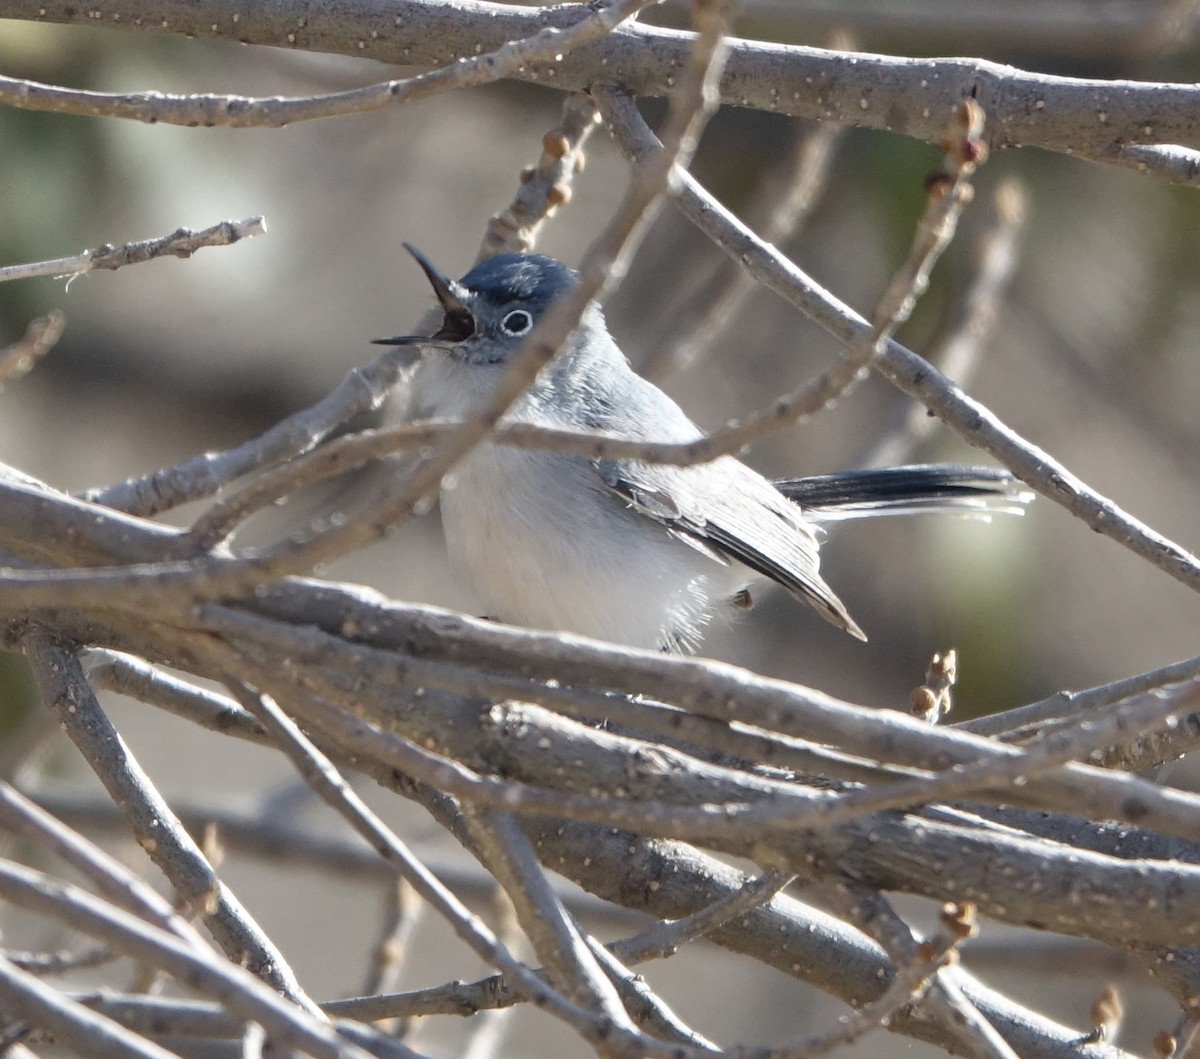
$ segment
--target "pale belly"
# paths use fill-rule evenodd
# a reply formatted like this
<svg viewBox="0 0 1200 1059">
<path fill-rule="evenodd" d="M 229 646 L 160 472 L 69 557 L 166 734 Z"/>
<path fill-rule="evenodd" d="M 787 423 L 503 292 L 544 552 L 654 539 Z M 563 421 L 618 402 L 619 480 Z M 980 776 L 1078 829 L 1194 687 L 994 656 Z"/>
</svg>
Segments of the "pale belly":
<svg viewBox="0 0 1200 1059">
<path fill-rule="evenodd" d="M 633 646 L 687 648 L 694 644 L 714 605 L 730 593 L 729 581 L 739 575 L 671 536 L 661 524 L 628 510 L 620 499 L 606 490 L 586 461 L 483 444 L 443 482 L 440 506 L 450 558 L 467 575 L 487 615 L 511 623 L 552 631 L 571 632 Z"/>
</svg>

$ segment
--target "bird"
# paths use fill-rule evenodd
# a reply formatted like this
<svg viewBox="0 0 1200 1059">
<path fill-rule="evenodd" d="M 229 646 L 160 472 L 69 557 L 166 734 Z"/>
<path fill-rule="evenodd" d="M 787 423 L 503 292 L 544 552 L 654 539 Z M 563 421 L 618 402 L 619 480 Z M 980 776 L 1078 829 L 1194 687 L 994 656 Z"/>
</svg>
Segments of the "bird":
<svg viewBox="0 0 1200 1059">
<path fill-rule="evenodd" d="M 694 466 L 673 466 L 637 459 L 607 459 L 519 448 L 485 440 L 456 465 L 440 484 L 441 515 L 448 554 L 473 587 L 489 617 L 512 624 L 678 654 L 697 652 L 709 622 L 752 605 L 752 583 L 766 578 L 811 606 L 828 622 L 861 640 L 867 637 L 821 574 L 819 550 L 825 524 L 845 518 L 923 511 L 966 513 L 1020 512 L 1033 495 L 999 469 L 942 465 L 889 468 L 772 482 L 731 454 Z M 436 333 L 373 339 L 376 344 L 421 347 L 410 396 L 414 414 L 466 420 L 495 393 L 511 358 L 550 307 L 579 283 L 578 273 L 554 258 L 532 253 L 503 253 L 484 261 L 456 280 L 447 277 L 417 248 L 405 243 L 433 289 L 444 317 Z M 610 333 L 600 306 L 591 303 L 564 347 L 500 421 L 604 434 L 645 442 L 692 442 L 704 434 L 669 395 L 633 370 Z"/>
</svg>

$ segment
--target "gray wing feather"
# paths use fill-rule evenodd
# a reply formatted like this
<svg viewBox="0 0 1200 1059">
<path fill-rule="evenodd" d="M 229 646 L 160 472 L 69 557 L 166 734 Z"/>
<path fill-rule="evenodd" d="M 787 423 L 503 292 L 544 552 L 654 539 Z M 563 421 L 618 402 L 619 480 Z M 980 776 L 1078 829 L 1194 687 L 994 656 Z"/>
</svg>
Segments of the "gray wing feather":
<svg viewBox="0 0 1200 1059">
<path fill-rule="evenodd" d="M 633 460 L 599 460 L 591 462 L 602 483 L 640 513 L 662 524 L 667 531 L 718 561 L 734 560 L 784 586 L 794 595 L 814 606 L 827 620 L 862 639 L 866 638 L 836 595 L 819 575 L 818 538 L 798 506 L 784 497 L 767 480 L 730 456 L 708 464 L 685 468 L 656 465 Z M 546 384 L 553 392 L 555 410 L 572 407 L 571 423 L 637 440 L 681 442 L 697 439 L 702 433 L 669 396 L 630 370 L 621 353 L 606 335 L 576 350 L 574 362 L 559 362 Z"/>
<path fill-rule="evenodd" d="M 673 468 L 628 461 L 595 461 L 594 466 L 604 484 L 641 513 L 663 524 L 670 532 L 707 553 L 734 560 L 782 585 L 792 594 L 814 606 L 827 620 L 864 640 L 865 636 L 819 573 L 818 541 L 814 531 L 804 520 L 800 509 L 777 492 L 768 482 L 737 461 L 727 457 L 697 468 Z"/>
</svg>

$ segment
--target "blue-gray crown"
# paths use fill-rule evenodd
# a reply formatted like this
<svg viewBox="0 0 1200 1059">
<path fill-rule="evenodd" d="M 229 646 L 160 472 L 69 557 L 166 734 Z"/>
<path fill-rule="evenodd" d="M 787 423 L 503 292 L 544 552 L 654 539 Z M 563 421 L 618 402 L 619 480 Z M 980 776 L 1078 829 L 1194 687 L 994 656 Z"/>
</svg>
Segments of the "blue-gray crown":
<svg viewBox="0 0 1200 1059">
<path fill-rule="evenodd" d="M 479 297 L 497 306 L 520 301 L 534 312 L 543 309 L 578 283 L 578 276 L 574 271 L 556 260 L 543 255 L 510 253 L 504 253 L 485 261 L 466 274 L 459 282 L 462 286 Z"/>
</svg>

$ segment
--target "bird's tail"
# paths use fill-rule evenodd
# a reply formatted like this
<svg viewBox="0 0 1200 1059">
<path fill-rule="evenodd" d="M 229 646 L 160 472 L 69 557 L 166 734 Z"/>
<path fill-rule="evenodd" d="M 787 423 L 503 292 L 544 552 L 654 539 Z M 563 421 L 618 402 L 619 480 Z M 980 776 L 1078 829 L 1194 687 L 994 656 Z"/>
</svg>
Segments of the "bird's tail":
<svg viewBox="0 0 1200 1059">
<path fill-rule="evenodd" d="M 777 480 L 774 484 L 779 491 L 802 507 L 806 515 L 819 522 L 891 515 L 946 513 L 986 519 L 995 514 L 1022 515 L 1035 494 L 1006 471 L 993 468 L 940 464 L 928 464 L 856 471 L 802 478 Z"/>
</svg>

